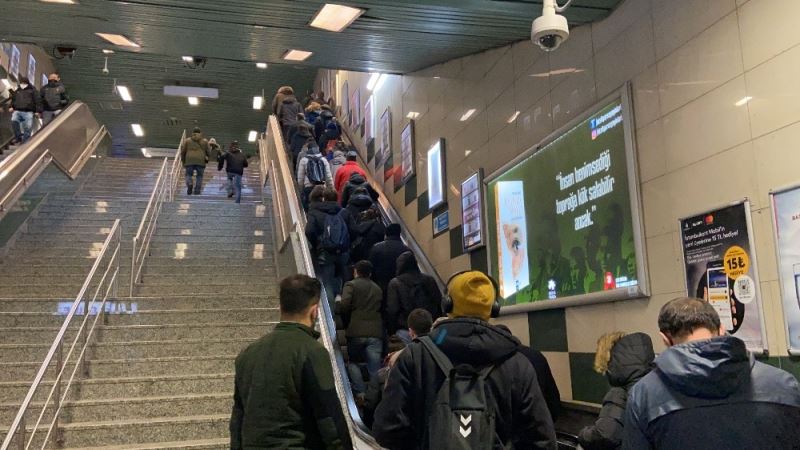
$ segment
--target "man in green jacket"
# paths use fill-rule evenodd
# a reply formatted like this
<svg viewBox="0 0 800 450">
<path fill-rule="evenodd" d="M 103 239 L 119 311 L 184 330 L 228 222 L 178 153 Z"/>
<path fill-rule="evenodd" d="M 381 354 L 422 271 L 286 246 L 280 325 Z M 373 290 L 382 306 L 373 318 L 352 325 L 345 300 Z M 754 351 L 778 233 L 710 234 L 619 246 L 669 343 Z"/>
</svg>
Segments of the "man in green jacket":
<svg viewBox="0 0 800 450">
<path fill-rule="evenodd" d="M 321 285 L 318 280 L 302 275 L 293 275 L 281 280 L 279 293 L 281 320 L 273 332 L 263 337 L 243 350 L 236 360 L 234 403 L 230 425 L 231 449 L 351 449 L 352 445 L 345 420 L 336 391 L 328 352 L 317 340 L 319 334 L 311 328 L 317 320 Z"/>
<path fill-rule="evenodd" d="M 200 128 L 194 128 L 191 137 L 185 139 L 181 145 L 181 160 L 185 169 L 185 176 L 188 195 L 197 195 L 201 194 L 203 174 L 211 153 L 211 149 L 207 140 L 203 138 Z M 193 184 L 193 176 L 196 172 L 195 182 Z"/>
</svg>

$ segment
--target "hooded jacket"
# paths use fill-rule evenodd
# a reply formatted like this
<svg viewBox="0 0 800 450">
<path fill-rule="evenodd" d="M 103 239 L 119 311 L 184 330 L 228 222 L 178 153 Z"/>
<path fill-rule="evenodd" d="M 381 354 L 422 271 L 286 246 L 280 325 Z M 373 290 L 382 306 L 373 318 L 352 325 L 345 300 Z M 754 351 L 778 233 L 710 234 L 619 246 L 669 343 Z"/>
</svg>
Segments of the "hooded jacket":
<svg viewBox="0 0 800 450">
<path fill-rule="evenodd" d="M 372 278 L 381 288 L 385 298 L 389 282 L 396 274 L 396 263 L 398 256 L 411 250 L 401 241 L 399 237 L 387 237 L 384 241 L 375 244 L 369 251 L 369 260 L 373 266 L 373 273 Z"/>
<path fill-rule="evenodd" d="M 41 99 L 35 87 L 29 83 L 26 88 L 20 87 L 13 91 L 12 92 L 12 106 L 16 111 L 27 112 L 39 112 L 42 110 Z"/>
<path fill-rule="evenodd" d="M 211 150 L 207 140 L 202 137 L 202 133 L 193 132 L 191 137 L 185 139 L 181 146 L 181 157 L 184 167 L 194 165 L 205 166 L 209 159 Z"/>
<path fill-rule="evenodd" d="M 313 252 L 316 256 L 320 255 L 319 243 L 324 231 L 326 216 L 340 214 L 341 209 L 337 203 L 333 201 L 324 201 L 320 202 L 314 202 L 310 204 L 307 216 L 307 222 L 305 230 L 306 237 L 312 248 Z M 348 230 L 352 230 L 353 225 L 345 214 L 342 217 L 345 221 Z"/>
<path fill-rule="evenodd" d="M 41 88 L 41 96 L 43 109 L 47 111 L 57 111 L 66 107 L 69 102 L 69 98 L 63 85 L 60 81 L 49 80 L 47 84 Z"/>
<path fill-rule="evenodd" d="M 507 448 L 522 449 L 557 449 L 554 426 L 536 379 L 536 373 L 526 358 L 517 352 L 519 341 L 510 334 L 478 319 L 468 318 L 457 318 L 443 321 L 431 331 L 430 337 L 455 366 L 467 364 L 477 368 L 495 365 L 487 379 L 487 384 L 495 404 L 497 436 Z M 433 401 L 445 378 L 428 351 L 418 342 L 412 342 L 400 355 L 390 373 L 382 399 L 376 410 L 373 431 L 378 443 L 389 449 L 427 449 L 428 435 L 437 431 L 428 428 L 427 418 L 430 414 Z"/>
<path fill-rule="evenodd" d="M 345 206 L 349 205 L 349 201 L 352 194 L 359 188 L 365 188 L 374 202 L 379 198 L 379 194 L 374 189 L 367 181 L 365 177 L 362 173 L 357 172 L 350 175 L 347 182 L 345 184 L 339 197 L 341 205 Z M 344 166 L 342 170 L 343 170 L 351 166 Z"/>
<path fill-rule="evenodd" d="M 314 123 L 314 130 L 315 136 L 318 142 L 322 138 L 326 128 L 327 124 L 334 118 L 334 114 L 328 109 L 323 108 L 318 117 Z"/>
<path fill-rule="evenodd" d="M 334 181 L 334 189 L 335 187 L 335 182 L 337 173 L 340 168 L 347 162 L 344 153 L 340 150 L 335 150 L 333 153 L 333 157 L 330 162 L 331 166 L 331 170 Z"/>
<path fill-rule="evenodd" d="M 297 100 L 294 95 L 286 95 L 283 99 L 279 106 L 277 115 L 280 122 L 284 127 L 290 127 L 295 125 L 298 121 L 297 115 L 303 113 L 303 107 Z"/>
<path fill-rule="evenodd" d="M 435 280 L 429 275 L 421 273 L 416 258 L 412 252 L 407 252 L 400 255 L 397 259 L 397 276 L 389 282 L 387 290 L 386 320 L 387 324 L 387 334 L 392 335 L 400 329 L 408 329 L 407 320 L 411 311 L 417 308 L 422 308 L 428 311 L 434 320 L 442 316 L 441 303 L 442 295 Z"/>
<path fill-rule="evenodd" d="M 302 156 L 298 164 L 298 174 L 297 181 L 304 187 L 312 187 L 315 185 L 307 178 L 307 167 L 309 158 L 318 158 L 322 160 L 325 170 L 325 184 L 330 187 L 332 184 L 332 177 L 329 164 L 327 160 L 320 152 L 318 147 L 310 147 L 306 155 Z"/>
<path fill-rule="evenodd" d="M 621 447 L 623 436 L 623 424 L 629 389 L 637 382 L 651 371 L 655 355 L 650 337 L 643 333 L 633 333 L 623 337 L 613 346 L 606 376 L 612 388 L 608 392 L 603 399 L 603 405 L 598 418 L 594 425 L 586 427 L 579 432 L 579 441 L 582 447 L 587 450 L 596 450 L 617 449 Z"/>
<path fill-rule="evenodd" d="M 272 109 L 273 113 L 277 116 L 279 111 L 279 108 L 285 97 L 289 95 L 293 95 L 294 91 L 290 86 L 283 86 L 278 89 L 276 94 L 273 99 L 272 105 Z"/>
<path fill-rule="evenodd" d="M 218 170 L 222 170 L 223 167 L 226 166 L 226 172 L 239 175 L 243 175 L 244 168 L 248 167 L 248 163 L 247 158 L 241 150 L 237 147 L 234 147 L 220 157 L 218 165 Z"/>
<path fill-rule="evenodd" d="M 340 171 L 337 172 L 337 175 L 334 179 L 334 187 L 339 194 L 341 199 L 345 185 L 349 180 L 353 174 L 357 173 L 366 178 L 366 174 L 356 161 L 345 161 Z M 346 202 L 343 206 L 347 206 Z"/>
<path fill-rule="evenodd" d="M 655 360 L 655 369 L 636 384 L 630 392 L 625 419 L 623 449 L 646 449 L 683 450 L 709 447 L 713 443 L 713 448 L 766 449 L 800 449 L 800 387 L 797 380 L 787 372 L 754 360 L 753 356 L 747 352 L 744 342 L 732 336 L 721 336 L 710 339 L 690 342 L 670 347 Z"/>
<path fill-rule="evenodd" d="M 340 313 L 347 318 L 346 336 L 350 338 L 361 337 L 369 337 L 383 339 L 383 330 L 381 314 L 381 309 L 382 294 L 380 289 L 370 278 L 358 277 L 345 283 L 343 288 L 341 301 L 338 305 Z"/>
</svg>

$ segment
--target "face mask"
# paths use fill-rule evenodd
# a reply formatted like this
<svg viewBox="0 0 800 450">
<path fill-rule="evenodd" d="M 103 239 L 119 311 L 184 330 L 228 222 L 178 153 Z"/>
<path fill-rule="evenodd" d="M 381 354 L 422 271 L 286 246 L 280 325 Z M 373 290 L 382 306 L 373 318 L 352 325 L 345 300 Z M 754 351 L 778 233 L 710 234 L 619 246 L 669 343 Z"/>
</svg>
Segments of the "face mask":
<svg viewBox="0 0 800 450">
<path fill-rule="evenodd" d="M 25 83 L 21 83 L 20 85 L 21 89 L 26 89 L 28 86 L 29 85 Z"/>
</svg>

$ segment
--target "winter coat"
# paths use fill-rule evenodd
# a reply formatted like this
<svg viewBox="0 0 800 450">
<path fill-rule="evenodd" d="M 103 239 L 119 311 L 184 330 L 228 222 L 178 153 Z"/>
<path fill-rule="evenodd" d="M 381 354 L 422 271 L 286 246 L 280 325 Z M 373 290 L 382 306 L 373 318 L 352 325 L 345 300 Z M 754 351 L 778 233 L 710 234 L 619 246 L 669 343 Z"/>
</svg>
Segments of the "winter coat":
<svg viewBox="0 0 800 450">
<path fill-rule="evenodd" d="M 351 235 L 353 236 L 351 240 L 352 245 L 350 254 L 351 260 L 355 262 L 369 258 L 370 250 L 379 242 L 383 241 L 385 234 L 385 227 L 380 218 L 359 222 L 359 217 L 352 214 L 349 207 L 345 209 L 352 218 L 355 224 L 355 228 Z"/>
<path fill-rule="evenodd" d="M 396 259 L 403 253 L 409 251 L 409 248 L 401 241 L 399 237 L 387 237 L 384 241 L 378 243 L 373 246 L 369 253 L 369 260 L 373 266 L 373 272 L 372 279 L 380 286 L 385 298 L 389 282 L 396 274 Z"/>
<path fill-rule="evenodd" d="M 13 91 L 12 92 L 12 106 L 16 111 L 27 112 L 41 112 L 42 108 L 41 99 L 36 89 L 31 83 L 25 88 L 19 88 Z"/>
<path fill-rule="evenodd" d="M 318 142 L 322 137 L 325 131 L 327 124 L 334 118 L 334 114 L 331 111 L 323 109 L 318 117 L 314 122 L 314 134 Z"/>
<path fill-rule="evenodd" d="M 553 422 L 557 420 L 561 410 L 561 400 L 559 391 L 548 362 L 544 355 L 539 351 L 520 344 L 519 352 L 529 360 L 537 375 L 537 380 L 541 391 L 544 397 Z"/>
<path fill-rule="evenodd" d="M 408 316 L 413 309 L 422 308 L 428 311 L 434 320 L 442 316 L 441 301 L 441 292 L 434 278 L 429 275 L 421 273 L 415 257 L 412 252 L 401 254 L 397 259 L 397 276 L 390 281 L 387 289 L 386 320 L 388 335 L 394 335 L 400 329 L 404 330 L 408 328 L 407 322 Z"/>
<path fill-rule="evenodd" d="M 298 121 L 297 115 L 303 113 L 303 108 L 302 106 L 293 95 L 286 95 L 279 106 L 277 115 L 280 122 L 284 127 L 290 127 L 296 124 Z"/>
<path fill-rule="evenodd" d="M 203 138 L 201 133 L 192 133 L 192 136 L 183 140 L 181 147 L 181 157 L 184 167 L 192 165 L 196 165 L 205 166 L 207 163 L 211 155 L 211 150 L 207 140 Z"/>
<path fill-rule="evenodd" d="M 379 198 L 379 194 L 375 190 L 366 180 L 365 176 L 360 173 L 353 173 L 343 187 L 341 195 L 339 195 L 340 203 L 345 206 L 349 204 L 350 196 L 357 190 L 361 188 L 366 189 L 374 203 Z M 343 168 L 350 167 L 348 166 L 344 166 Z"/>
<path fill-rule="evenodd" d="M 332 177 L 328 161 L 323 157 L 318 148 L 315 147 L 310 150 L 310 152 L 303 157 L 298 164 L 298 172 L 297 181 L 304 187 L 312 187 L 316 185 L 310 181 L 307 176 L 307 167 L 309 158 L 318 158 L 322 159 L 325 170 L 325 184 L 330 187 L 332 184 Z"/>
<path fill-rule="evenodd" d="M 323 253 L 319 247 L 321 239 L 324 233 L 326 216 L 340 214 L 342 210 L 337 203 L 332 201 L 324 201 L 322 202 L 314 202 L 310 204 L 307 216 L 307 221 L 305 229 L 305 233 L 311 248 L 313 254 L 318 257 Z M 346 215 L 341 215 L 349 231 L 353 226 Z"/>
<path fill-rule="evenodd" d="M 334 181 L 334 189 L 335 185 L 336 175 L 341 167 L 347 162 L 344 154 L 341 150 L 337 150 L 333 152 L 333 157 L 331 161 L 330 160 L 332 174 Z"/>
<path fill-rule="evenodd" d="M 244 168 L 248 167 L 248 163 L 247 158 L 242 151 L 236 148 L 227 152 L 220 157 L 218 165 L 218 170 L 222 170 L 223 166 L 226 166 L 226 172 L 234 174 L 243 175 Z"/>
<path fill-rule="evenodd" d="M 319 110 L 306 110 L 305 117 L 307 122 L 313 126 L 320 115 L 322 111 L 321 109 Z"/>
<path fill-rule="evenodd" d="M 443 321 L 431 331 L 430 337 L 455 366 L 465 364 L 478 368 L 495 365 L 487 379 L 487 385 L 494 401 L 496 417 L 496 435 L 508 449 L 557 449 L 554 426 L 536 379 L 536 372 L 524 356 L 518 353 L 519 341 L 510 334 L 478 319 L 470 318 L 457 318 Z M 427 421 L 437 393 L 446 378 L 428 351 L 418 342 L 412 342 L 401 354 L 390 372 L 382 400 L 375 412 L 373 432 L 379 444 L 389 449 L 427 449 L 427 435 L 441 430 L 428 429 Z"/>
<path fill-rule="evenodd" d="M 318 342 L 319 333 L 302 324 L 281 321 L 273 331 L 252 344 L 240 353 L 235 362 L 235 382 L 234 403 L 230 424 L 230 449 L 279 448 L 330 449 L 351 449 L 349 433 L 336 391 L 329 354 L 322 344 Z"/>
<path fill-rule="evenodd" d="M 637 449 L 687 450 L 713 447 L 723 449 L 797 449 L 800 444 L 800 386 L 794 376 L 782 370 L 755 360 L 752 354 L 747 352 L 744 342 L 734 336 L 721 336 L 709 339 L 689 342 L 670 347 L 655 360 L 655 368 L 635 385 L 630 392 L 625 418 L 623 449 Z"/>
<path fill-rule="evenodd" d="M 272 106 L 272 112 L 277 116 L 279 112 L 279 108 L 284 99 L 289 95 L 292 95 L 293 90 L 288 86 L 283 86 L 278 89 L 277 94 L 273 97 Z"/>
<path fill-rule="evenodd" d="M 56 111 L 61 110 L 66 107 L 69 102 L 69 98 L 63 85 L 60 81 L 51 81 L 41 88 L 41 98 L 43 109 L 46 111 Z"/>
<path fill-rule="evenodd" d="M 378 285 L 368 278 L 358 277 L 344 284 L 341 300 L 339 304 L 339 311 L 347 320 L 346 337 L 370 337 L 383 339 L 383 331 L 381 313 L 382 294 Z"/>
<path fill-rule="evenodd" d="M 335 119 L 328 122 L 321 136 L 318 137 L 318 143 L 321 148 L 328 148 L 332 140 L 335 144 L 341 136 L 341 130 Z"/>
<path fill-rule="evenodd" d="M 355 173 L 361 174 L 366 181 L 366 172 L 360 167 L 356 161 L 345 161 L 341 168 L 341 170 L 337 171 L 337 175 L 334 179 L 334 187 L 341 198 L 345 184 L 349 181 L 350 177 Z M 346 206 L 345 202 L 344 206 Z"/>
<path fill-rule="evenodd" d="M 290 147 L 294 145 L 295 141 L 299 142 L 300 147 L 307 142 L 308 138 L 313 137 L 313 126 L 305 120 L 297 120 L 293 126 L 289 129 L 289 133 L 287 137 L 290 143 Z"/>
<path fill-rule="evenodd" d="M 612 348 L 606 376 L 612 387 L 604 397 L 599 417 L 594 425 L 583 428 L 579 434 L 579 443 L 587 450 L 608 450 L 621 448 L 624 431 L 623 426 L 624 416 L 629 390 L 637 382 L 651 371 L 655 357 L 652 342 L 649 336 L 643 333 L 634 333 L 622 337 Z"/>
</svg>

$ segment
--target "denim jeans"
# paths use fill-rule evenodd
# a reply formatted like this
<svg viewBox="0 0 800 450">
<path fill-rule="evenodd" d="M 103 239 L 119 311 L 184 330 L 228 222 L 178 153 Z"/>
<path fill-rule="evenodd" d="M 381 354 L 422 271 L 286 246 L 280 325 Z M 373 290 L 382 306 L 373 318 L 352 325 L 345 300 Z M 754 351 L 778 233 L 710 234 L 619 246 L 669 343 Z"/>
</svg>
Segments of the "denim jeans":
<svg viewBox="0 0 800 450">
<path fill-rule="evenodd" d="M 322 282 L 332 312 L 335 306 L 335 296 L 342 293 L 342 275 L 346 269 L 346 265 L 349 259 L 349 254 L 344 252 L 337 255 L 324 252 L 316 258 L 315 265 L 315 271 L 317 278 Z"/>
<path fill-rule="evenodd" d="M 55 111 L 43 111 L 42 115 L 42 119 L 43 121 L 42 126 L 45 126 L 50 122 L 63 111 L 61 110 L 57 110 Z"/>
<path fill-rule="evenodd" d="M 235 194 L 235 202 L 239 204 L 241 199 L 242 183 L 242 175 L 237 174 L 228 172 L 227 174 L 228 180 L 228 194 Z"/>
<path fill-rule="evenodd" d="M 31 136 L 33 125 L 34 112 L 26 111 L 19 111 L 15 110 L 12 115 L 12 127 L 14 131 L 15 137 L 19 144 L 23 143 L 28 140 Z"/>
<path fill-rule="evenodd" d="M 373 337 L 347 337 L 348 346 L 347 349 L 351 360 L 356 362 L 365 361 L 367 365 L 367 369 L 371 379 L 377 376 L 377 373 L 381 366 L 382 361 L 383 343 L 382 339 Z"/>
<path fill-rule="evenodd" d="M 187 188 L 191 189 L 193 187 L 194 195 L 199 195 L 201 191 L 202 187 L 203 174 L 206 166 L 200 165 L 186 165 L 185 168 L 185 175 Z M 193 185 L 192 176 L 196 172 L 195 182 Z"/>
</svg>

